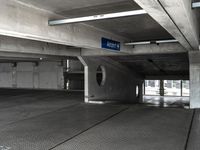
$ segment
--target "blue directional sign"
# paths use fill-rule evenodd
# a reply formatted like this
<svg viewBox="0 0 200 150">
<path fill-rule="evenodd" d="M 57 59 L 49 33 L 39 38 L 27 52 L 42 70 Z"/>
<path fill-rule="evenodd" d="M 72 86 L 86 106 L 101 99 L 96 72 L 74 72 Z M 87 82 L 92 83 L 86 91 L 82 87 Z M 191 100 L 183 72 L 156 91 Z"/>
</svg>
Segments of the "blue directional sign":
<svg viewBox="0 0 200 150">
<path fill-rule="evenodd" d="M 113 50 L 120 51 L 120 42 L 105 38 L 102 38 L 101 44 L 102 48 Z"/>
</svg>

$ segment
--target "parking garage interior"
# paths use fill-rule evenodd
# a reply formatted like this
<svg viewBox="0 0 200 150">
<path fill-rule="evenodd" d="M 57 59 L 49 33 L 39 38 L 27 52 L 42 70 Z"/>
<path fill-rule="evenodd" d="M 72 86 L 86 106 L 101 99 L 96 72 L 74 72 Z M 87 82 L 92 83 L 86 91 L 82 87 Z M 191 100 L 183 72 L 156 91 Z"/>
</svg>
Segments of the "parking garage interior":
<svg viewBox="0 0 200 150">
<path fill-rule="evenodd" d="M 100 0 L 61 0 L 57 1 L 53 0 L 44 1 L 38 0 L 0 0 L 0 128 L 0 150 L 199 150 L 200 128 L 200 73 L 199 16 L 200 0 L 195 0 Z"/>
</svg>

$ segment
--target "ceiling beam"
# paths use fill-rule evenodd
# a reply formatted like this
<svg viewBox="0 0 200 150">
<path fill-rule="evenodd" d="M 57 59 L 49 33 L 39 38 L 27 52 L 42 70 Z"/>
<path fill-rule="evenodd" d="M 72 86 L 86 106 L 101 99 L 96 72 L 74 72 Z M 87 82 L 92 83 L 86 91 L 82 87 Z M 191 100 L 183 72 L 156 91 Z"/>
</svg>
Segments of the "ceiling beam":
<svg viewBox="0 0 200 150">
<path fill-rule="evenodd" d="M 147 45 L 138 45 L 134 46 L 130 54 L 134 55 L 138 55 L 153 54 L 167 54 L 180 53 L 184 53 L 188 51 L 179 43 L 164 43 L 162 44 L 158 44 L 160 45 L 155 44 Z"/>
<path fill-rule="evenodd" d="M 155 76 L 152 75 L 150 76 L 145 76 L 145 80 L 189 80 L 189 75 L 153 75 Z"/>
<path fill-rule="evenodd" d="M 77 47 L 95 49 L 101 49 L 101 41 L 102 37 L 110 39 L 123 43 L 129 40 L 125 37 L 121 36 L 84 24 L 71 24 L 63 26 L 49 26 L 47 21 L 53 18 L 63 18 L 63 16 L 58 15 L 52 12 L 47 11 L 33 6 L 23 2 L 19 2 L 18 0 L 1 0 L 0 19 L 0 35 L 8 36 L 26 39 L 39 41 L 64 45 Z M 127 50 L 131 49 L 127 46 L 121 45 L 121 51 Z"/>
<path fill-rule="evenodd" d="M 162 75 L 167 75 L 168 73 L 155 62 L 153 61 L 155 60 L 150 59 L 146 60 L 154 67 L 158 70 L 160 71 L 160 73 L 164 74 Z"/>
<path fill-rule="evenodd" d="M 198 50 L 199 48 L 199 35 L 197 19 L 195 12 L 192 11 L 191 6 L 191 0 L 184 1 L 184 0 L 133 0 L 136 2 L 154 19 L 164 28 L 177 40 L 181 43 L 181 45 L 188 50 Z"/>
<path fill-rule="evenodd" d="M 199 50 L 199 27 L 198 14 L 197 10 L 192 9 L 191 4 L 192 4 L 192 0 L 160 0 L 161 5 L 165 8 L 168 13 L 179 29 L 186 39 L 190 44 L 192 48 L 192 50 Z"/>
<path fill-rule="evenodd" d="M 66 59 L 69 57 L 59 56 L 46 55 L 34 54 L 26 53 L 10 52 L 0 52 L 0 60 L 13 60 L 13 58 L 14 58 L 18 60 L 41 60 L 41 58 L 46 60 L 46 59 L 50 60 L 48 59 L 55 59 L 57 60 Z M 71 58 L 70 56 L 69 58 Z"/>
<path fill-rule="evenodd" d="M 155 44 L 145 45 L 136 45 L 129 50 L 130 51 L 120 52 L 116 52 L 99 49 L 82 49 L 81 51 L 81 55 L 84 56 L 109 56 L 132 55 L 140 55 L 157 54 L 167 54 L 180 53 L 184 53 L 188 51 L 179 43 L 164 43 L 162 44 L 158 44 L 160 45 Z"/>
<path fill-rule="evenodd" d="M 44 42 L 37 41 L 24 39 L 16 38 L 14 37 L 0 36 L 0 53 L 4 52 L 5 53 L 10 53 L 27 54 L 37 56 L 35 55 L 39 55 L 60 56 L 80 56 L 81 50 L 80 48 L 76 48 L 70 47 L 63 45 L 56 44 Z M 18 56 L 17 54 L 16 56 Z"/>
</svg>

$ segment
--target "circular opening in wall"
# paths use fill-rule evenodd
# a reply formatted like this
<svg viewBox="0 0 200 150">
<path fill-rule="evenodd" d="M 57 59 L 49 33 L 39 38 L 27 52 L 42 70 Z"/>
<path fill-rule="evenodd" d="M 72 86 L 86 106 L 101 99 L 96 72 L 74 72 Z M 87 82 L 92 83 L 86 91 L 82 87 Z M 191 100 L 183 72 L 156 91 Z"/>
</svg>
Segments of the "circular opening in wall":
<svg viewBox="0 0 200 150">
<path fill-rule="evenodd" d="M 96 79 L 99 86 L 103 86 L 105 84 L 106 76 L 105 67 L 104 66 L 100 66 L 97 68 Z"/>
<path fill-rule="evenodd" d="M 136 96 L 138 99 L 140 95 L 138 94 L 140 94 L 139 91 L 139 85 L 137 85 L 136 88 Z"/>
</svg>

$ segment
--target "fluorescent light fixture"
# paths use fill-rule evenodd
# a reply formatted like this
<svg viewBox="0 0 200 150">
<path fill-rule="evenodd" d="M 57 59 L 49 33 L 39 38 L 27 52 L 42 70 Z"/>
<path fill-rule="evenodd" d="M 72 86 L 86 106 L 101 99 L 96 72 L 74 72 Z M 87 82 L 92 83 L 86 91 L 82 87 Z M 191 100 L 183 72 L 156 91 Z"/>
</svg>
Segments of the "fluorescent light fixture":
<svg viewBox="0 0 200 150">
<path fill-rule="evenodd" d="M 145 41 L 141 42 L 135 42 L 125 43 L 126 46 L 137 45 L 144 45 L 151 44 L 151 41 Z"/>
<path fill-rule="evenodd" d="M 200 2 L 193 2 L 192 4 L 192 8 L 200 8 Z"/>
<path fill-rule="evenodd" d="M 125 17 L 139 15 L 146 14 L 148 13 L 144 10 L 134 10 L 132 11 L 119 12 L 115 13 L 104 14 L 89 16 L 84 17 L 72 18 L 68 19 L 56 20 L 49 21 L 49 25 L 53 26 L 54 25 L 58 25 L 67 24 L 81 22 L 91 21 L 98 20 L 107 19 L 116 18 Z"/>
<path fill-rule="evenodd" d="M 177 43 L 179 41 L 177 40 L 173 39 L 175 40 L 160 40 L 156 41 L 157 44 L 168 43 Z"/>
<path fill-rule="evenodd" d="M 153 41 L 149 41 L 135 42 L 125 43 L 126 46 L 137 45 L 143 45 L 154 44 L 158 44 L 171 43 L 177 43 L 178 41 L 174 39 L 170 39 L 172 40 L 161 40 Z"/>
</svg>

